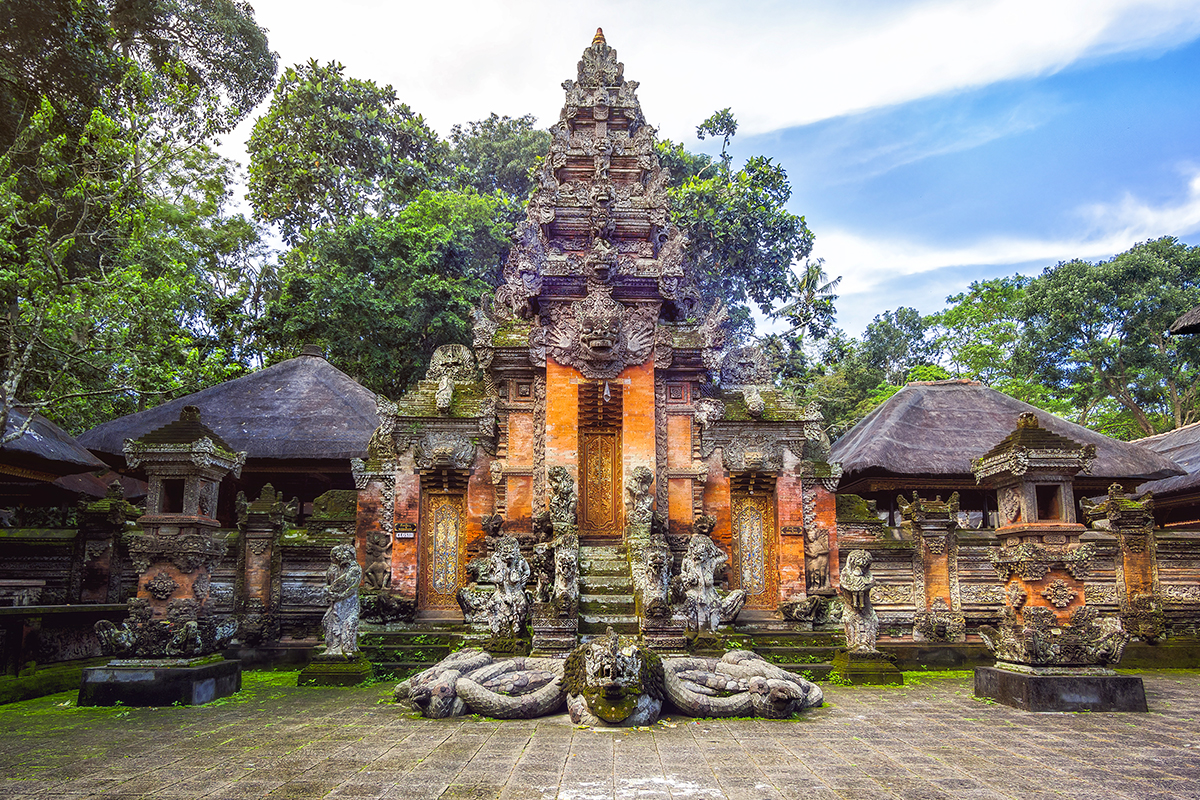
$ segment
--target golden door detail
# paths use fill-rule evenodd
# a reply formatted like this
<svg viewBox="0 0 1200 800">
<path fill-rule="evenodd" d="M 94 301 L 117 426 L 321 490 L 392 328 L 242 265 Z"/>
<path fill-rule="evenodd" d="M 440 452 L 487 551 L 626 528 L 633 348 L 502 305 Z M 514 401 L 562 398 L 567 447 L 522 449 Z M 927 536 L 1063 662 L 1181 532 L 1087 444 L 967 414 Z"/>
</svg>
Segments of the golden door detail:
<svg viewBox="0 0 1200 800">
<path fill-rule="evenodd" d="M 581 432 L 581 471 L 583 478 L 581 482 L 579 508 L 581 534 L 595 536 L 620 536 L 618 508 L 619 492 L 619 476 L 617 468 L 619 452 L 617 434 L 608 432 L 602 433 Z"/>
<path fill-rule="evenodd" d="M 733 539 L 735 566 L 739 586 L 747 591 L 747 607 L 773 610 L 778 605 L 778 574 L 776 559 L 774 505 L 769 494 L 735 494 L 732 498 Z"/>
<path fill-rule="evenodd" d="M 458 608 L 456 593 L 461 584 L 460 577 L 461 554 L 465 516 L 463 495 L 459 494 L 426 493 L 424 500 L 424 509 L 422 530 L 423 546 L 423 562 L 421 578 L 421 606 L 425 608 Z"/>
</svg>

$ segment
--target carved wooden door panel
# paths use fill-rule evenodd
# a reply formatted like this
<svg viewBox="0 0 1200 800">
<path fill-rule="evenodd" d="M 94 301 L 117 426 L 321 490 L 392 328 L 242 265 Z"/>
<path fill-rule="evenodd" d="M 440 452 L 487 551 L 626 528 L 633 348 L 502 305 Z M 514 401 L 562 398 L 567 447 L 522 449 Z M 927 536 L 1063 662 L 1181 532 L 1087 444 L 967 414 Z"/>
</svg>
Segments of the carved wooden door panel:
<svg viewBox="0 0 1200 800">
<path fill-rule="evenodd" d="M 752 608 L 774 610 L 778 604 L 778 570 L 774 508 L 771 495 L 765 494 L 735 494 L 732 498 L 733 541 L 735 581 L 737 586 L 747 591 L 747 607 Z"/>
<path fill-rule="evenodd" d="M 614 432 L 592 432 L 580 431 L 580 469 L 579 524 L 581 537 L 621 537 L 619 446 L 618 435 Z"/>
<path fill-rule="evenodd" d="M 419 607 L 424 608 L 458 608 L 456 593 L 462 583 L 462 551 L 464 540 L 465 511 L 463 494 L 424 493 L 424 507 L 422 517 L 422 560 L 419 593 Z"/>
</svg>

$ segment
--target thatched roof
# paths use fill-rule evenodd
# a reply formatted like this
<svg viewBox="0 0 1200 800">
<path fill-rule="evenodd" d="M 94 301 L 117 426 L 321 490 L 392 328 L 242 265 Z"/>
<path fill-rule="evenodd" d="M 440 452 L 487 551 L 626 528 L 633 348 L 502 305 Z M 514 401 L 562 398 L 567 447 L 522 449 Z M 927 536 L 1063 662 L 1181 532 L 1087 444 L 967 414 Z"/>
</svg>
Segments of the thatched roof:
<svg viewBox="0 0 1200 800">
<path fill-rule="evenodd" d="M 1082 445 L 1095 444 L 1097 454 L 1090 473 L 1079 477 L 1100 480 L 1142 480 L 1163 478 L 1182 473 L 1178 466 L 1162 456 L 1138 446 L 1113 439 L 1012 398 L 974 381 L 912 382 L 862 420 L 833 445 L 830 461 L 842 463 L 844 487 L 857 475 L 879 475 L 966 478 L 972 476 L 971 460 L 988 452 L 1016 428 L 1019 414 L 1033 411 L 1044 429 Z"/>
<path fill-rule="evenodd" d="M 0 463 L 13 469 L 41 473 L 40 477 L 51 480 L 61 476 L 99 469 L 106 466 L 76 440 L 56 425 L 40 415 L 35 414 L 28 430 L 20 437 L 3 445 L 0 449 Z M 9 415 L 5 432 L 11 433 L 23 426 L 29 418 L 28 413 L 14 408 Z"/>
<path fill-rule="evenodd" d="M 1169 331 L 1172 335 L 1200 334 L 1200 305 L 1185 313 L 1170 326 Z"/>
<path fill-rule="evenodd" d="M 1157 496 L 1200 490 L 1200 421 L 1168 432 L 1137 440 L 1135 443 L 1168 457 L 1187 471 L 1186 475 L 1171 477 L 1149 482 L 1138 487 L 1138 492 L 1151 491 Z"/>
<path fill-rule="evenodd" d="M 183 406 L 198 406 L 204 423 L 235 451 L 245 451 L 250 459 L 295 460 L 338 460 L 365 456 L 370 437 L 379 424 L 374 394 L 326 361 L 318 351 L 307 349 L 302 355 L 242 377 L 172 401 L 161 406 L 104 423 L 78 437 L 80 443 L 112 463 L 123 463 L 123 440 L 140 438 L 179 419 Z"/>
</svg>

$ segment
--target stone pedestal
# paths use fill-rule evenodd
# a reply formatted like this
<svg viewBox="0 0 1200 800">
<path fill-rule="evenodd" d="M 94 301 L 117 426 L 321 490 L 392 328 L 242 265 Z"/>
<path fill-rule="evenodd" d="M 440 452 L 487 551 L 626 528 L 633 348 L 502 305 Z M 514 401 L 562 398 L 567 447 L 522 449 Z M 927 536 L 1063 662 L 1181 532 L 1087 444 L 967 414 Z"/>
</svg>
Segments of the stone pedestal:
<svg viewBox="0 0 1200 800">
<path fill-rule="evenodd" d="M 681 615 L 676 613 L 668 617 L 652 617 L 640 619 L 640 629 L 641 635 L 647 646 L 652 650 L 659 653 L 686 653 L 688 642 L 686 632 L 686 621 Z"/>
<path fill-rule="evenodd" d="M 575 648 L 577 643 L 578 615 L 561 616 L 557 606 L 552 602 L 534 603 L 530 628 L 532 635 L 532 651 L 534 655 L 565 655 Z"/>
<path fill-rule="evenodd" d="M 361 684 L 372 676 L 372 664 L 360 651 L 350 655 L 318 655 L 301 672 L 298 678 L 297 686 L 355 686 Z"/>
<path fill-rule="evenodd" d="M 114 659 L 104 666 L 84 669 L 77 704 L 82 707 L 115 705 L 142 706 L 201 705 L 235 693 L 241 689 L 241 666 L 239 661 L 223 659 L 220 655 L 193 659 Z"/>
<path fill-rule="evenodd" d="M 1015 671 L 998 667 L 976 667 L 975 672 L 975 693 L 977 697 L 989 698 L 1006 705 L 1032 712 L 1053 711 L 1118 711 L 1147 712 L 1147 707 L 1143 685 L 1141 677 L 1118 675 L 1105 670 L 1083 669 L 1076 670 L 1060 669 L 1052 673 Z"/>
<path fill-rule="evenodd" d="M 900 685 L 904 683 L 903 675 L 893 662 L 892 656 L 881 652 L 839 651 L 832 660 L 833 670 L 854 685 Z"/>
</svg>

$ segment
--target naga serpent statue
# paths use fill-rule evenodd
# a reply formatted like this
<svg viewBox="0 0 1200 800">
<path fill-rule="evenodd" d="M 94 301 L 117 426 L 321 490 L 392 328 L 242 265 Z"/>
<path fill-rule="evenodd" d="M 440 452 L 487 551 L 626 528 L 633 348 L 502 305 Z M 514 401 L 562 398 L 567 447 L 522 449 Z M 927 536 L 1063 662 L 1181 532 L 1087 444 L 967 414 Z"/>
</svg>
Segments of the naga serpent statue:
<svg viewBox="0 0 1200 800">
<path fill-rule="evenodd" d="M 618 636 L 610 629 L 607 635 L 577 647 L 565 661 L 553 658 L 515 658 L 496 660 L 482 650 L 470 648 L 454 653 L 438 664 L 400 683 L 393 692 L 397 702 L 407 702 L 428 718 L 442 718 L 475 713 L 499 719 L 527 719 L 559 712 L 565 703 L 574 723 L 596 726 L 648 725 L 658 719 L 665 704 L 685 715 L 699 717 L 746 717 L 783 718 L 823 703 L 823 692 L 818 686 L 747 651 L 731 651 L 720 658 L 660 657 L 634 638 Z"/>
</svg>

